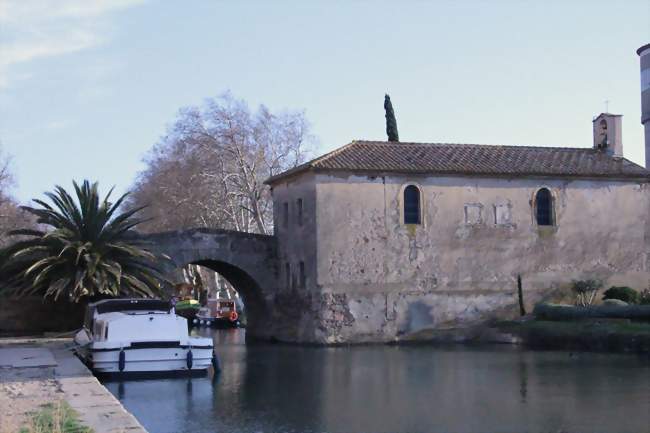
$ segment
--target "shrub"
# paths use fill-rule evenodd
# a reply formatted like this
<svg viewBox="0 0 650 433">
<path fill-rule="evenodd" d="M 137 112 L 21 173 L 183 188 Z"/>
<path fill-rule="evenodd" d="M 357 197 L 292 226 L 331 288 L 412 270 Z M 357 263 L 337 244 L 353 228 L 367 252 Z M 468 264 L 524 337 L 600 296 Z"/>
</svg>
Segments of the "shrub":
<svg viewBox="0 0 650 433">
<path fill-rule="evenodd" d="M 645 289 L 644 291 L 639 294 L 638 300 L 638 304 L 645 305 L 650 305 L 650 291 L 649 289 Z"/>
<path fill-rule="evenodd" d="M 604 292 L 603 300 L 610 299 L 615 299 L 623 301 L 632 304 L 638 303 L 639 297 L 639 293 L 635 290 L 629 287 L 625 286 L 613 286 Z"/>
<path fill-rule="evenodd" d="M 572 286 L 572 290 L 576 296 L 576 305 L 584 306 L 588 306 L 592 304 L 594 300 L 598 290 L 602 287 L 602 281 L 593 279 L 588 280 L 583 280 L 573 281 Z"/>
</svg>

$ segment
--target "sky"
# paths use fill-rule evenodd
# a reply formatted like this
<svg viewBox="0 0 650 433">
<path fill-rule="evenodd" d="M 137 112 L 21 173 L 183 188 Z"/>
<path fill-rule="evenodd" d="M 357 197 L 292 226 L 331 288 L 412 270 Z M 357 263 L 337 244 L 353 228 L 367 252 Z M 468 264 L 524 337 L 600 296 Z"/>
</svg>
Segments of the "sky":
<svg viewBox="0 0 650 433">
<path fill-rule="evenodd" d="M 58 185 L 69 186 L 73 179 L 98 180 L 103 190 L 115 185 L 118 192 L 127 191 L 144 165 L 142 159 L 164 133 L 182 107 L 201 104 L 204 99 L 230 92 L 254 108 L 262 103 L 274 110 L 304 110 L 317 140 L 316 155 L 358 139 L 385 140 L 384 93 L 391 94 L 401 141 L 591 147 L 592 139 L 591 119 L 604 110 L 623 115 L 624 156 L 642 165 L 644 160 L 643 131 L 640 121 L 640 72 L 636 48 L 650 42 L 650 0 L 480 1 L 366 1 L 266 0 L 262 1 L 64 0 L 0 0 L 0 146 L 11 156 L 16 181 L 13 193 L 23 203 Z"/>
</svg>

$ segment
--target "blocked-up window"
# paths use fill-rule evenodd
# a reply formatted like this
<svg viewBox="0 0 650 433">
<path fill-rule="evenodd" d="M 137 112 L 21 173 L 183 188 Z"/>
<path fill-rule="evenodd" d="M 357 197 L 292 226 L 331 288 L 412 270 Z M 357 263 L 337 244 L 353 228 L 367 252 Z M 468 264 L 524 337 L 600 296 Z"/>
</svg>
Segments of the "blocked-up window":
<svg viewBox="0 0 650 433">
<path fill-rule="evenodd" d="M 289 206 L 287 202 L 284 202 L 283 205 L 283 216 L 282 214 L 283 222 L 283 226 L 284 228 L 288 228 L 289 220 Z"/>
<path fill-rule="evenodd" d="M 494 220 L 496 225 L 510 225 L 512 221 L 511 216 L 511 207 L 507 204 L 494 204 Z"/>
<path fill-rule="evenodd" d="M 301 288 L 305 288 L 306 286 L 306 282 L 305 265 L 303 261 L 299 262 L 299 284 Z"/>
<path fill-rule="evenodd" d="M 301 199 L 297 199 L 296 204 L 297 222 L 299 226 L 303 226 L 303 200 Z"/>
<path fill-rule="evenodd" d="M 464 212 L 465 224 L 473 225 L 482 223 L 482 205 L 477 203 L 471 203 L 469 204 L 465 204 L 464 208 Z"/>
</svg>

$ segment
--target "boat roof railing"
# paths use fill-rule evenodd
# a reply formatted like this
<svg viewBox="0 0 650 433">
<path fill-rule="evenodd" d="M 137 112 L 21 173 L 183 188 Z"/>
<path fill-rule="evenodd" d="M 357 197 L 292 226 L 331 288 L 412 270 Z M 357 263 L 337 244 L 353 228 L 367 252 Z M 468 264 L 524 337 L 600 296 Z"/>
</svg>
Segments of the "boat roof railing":
<svg viewBox="0 0 650 433">
<path fill-rule="evenodd" d="M 99 314 L 112 312 L 131 311 L 154 312 L 162 312 L 167 313 L 171 312 L 172 306 L 170 302 L 161 300 L 140 298 L 125 299 L 108 299 L 89 304 L 87 307 L 84 319 L 84 327 L 90 331 L 93 331 L 94 319 L 95 310 Z"/>
<path fill-rule="evenodd" d="M 139 299 L 135 298 L 133 299 L 111 299 L 99 301 L 89 305 L 89 308 L 100 314 L 109 312 L 132 311 L 147 311 L 151 312 L 156 311 L 168 312 L 173 308 L 169 301 L 166 301 L 154 299 Z"/>
</svg>

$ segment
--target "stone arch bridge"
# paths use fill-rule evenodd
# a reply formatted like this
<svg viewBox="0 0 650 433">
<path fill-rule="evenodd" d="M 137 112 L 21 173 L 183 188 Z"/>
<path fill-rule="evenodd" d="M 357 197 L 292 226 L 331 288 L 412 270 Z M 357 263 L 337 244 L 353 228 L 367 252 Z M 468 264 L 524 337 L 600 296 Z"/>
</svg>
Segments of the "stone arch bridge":
<svg viewBox="0 0 650 433">
<path fill-rule="evenodd" d="M 148 243 L 147 247 L 154 252 L 168 256 L 172 260 L 163 262 L 163 271 L 170 277 L 180 268 L 188 264 L 196 264 L 212 269 L 229 281 L 242 297 L 247 309 L 248 326 L 247 331 L 248 336 L 266 339 L 274 338 L 274 332 L 281 321 L 273 307 L 278 292 L 276 241 L 275 236 L 253 234 L 227 230 L 201 228 L 140 235 Z"/>
</svg>

